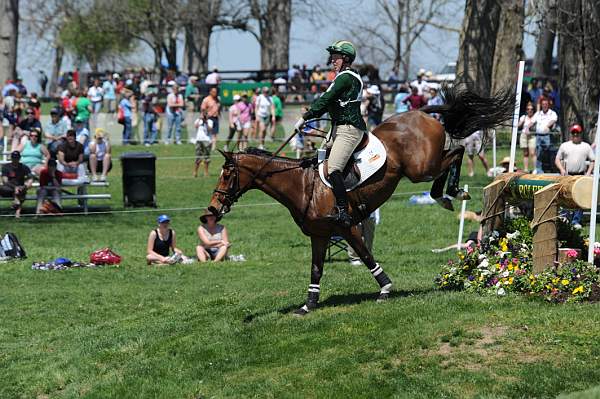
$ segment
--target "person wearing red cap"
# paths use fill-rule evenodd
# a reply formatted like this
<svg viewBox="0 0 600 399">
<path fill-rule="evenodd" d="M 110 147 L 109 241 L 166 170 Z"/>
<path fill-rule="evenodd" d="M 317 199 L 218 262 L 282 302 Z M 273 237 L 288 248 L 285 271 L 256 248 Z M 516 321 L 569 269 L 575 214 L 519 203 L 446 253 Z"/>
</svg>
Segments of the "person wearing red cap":
<svg viewBox="0 0 600 399">
<path fill-rule="evenodd" d="M 590 145 L 582 140 L 583 129 L 579 124 L 575 124 L 570 127 L 571 140 L 563 143 L 560 146 L 555 159 L 555 164 L 562 176 L 571 175 L 591 175 L 594 165 L 594 153 Z M 581 220 L 583 213 L 582 209 L 571 213 L 571 222 L 575 228 L 581 228 Z"/>
</svg>

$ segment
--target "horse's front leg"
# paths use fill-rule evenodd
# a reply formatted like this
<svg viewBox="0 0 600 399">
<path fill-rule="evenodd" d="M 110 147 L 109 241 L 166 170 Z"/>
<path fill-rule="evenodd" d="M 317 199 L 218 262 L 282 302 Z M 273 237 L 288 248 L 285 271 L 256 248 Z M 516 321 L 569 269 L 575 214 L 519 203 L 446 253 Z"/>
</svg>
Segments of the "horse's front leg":
<svg viewBox="0 0 600 399">
<path fill-rule="evenodd" d="M 311 281 L 309 285 L 307 301 L 303 306 L 295 311 L 294 314 L 300 316 L 304 316 L 312 310 L 316 308 L 318 304 L 320 291 L 320 280 L 322 276 L 324 260 L 329 238 L 317 237 L 311 236 L 312 253 L 311 276 Z"/>
<path fill-rule="evenodd" d="M 346 233 L 342 235 L 344 238 L 352 247 L 367 267 L 379 285 L 380 289 L 380 293 L 377 299 L 378 303 L 388 299 L 390 291 L 392 286 L 392 282 L 385 272 L 383 270 L 380 265 L 376 263 L 371 253 L 363 241 L 360 230 L 356 224 L 346 231 Z"/>
</svg>

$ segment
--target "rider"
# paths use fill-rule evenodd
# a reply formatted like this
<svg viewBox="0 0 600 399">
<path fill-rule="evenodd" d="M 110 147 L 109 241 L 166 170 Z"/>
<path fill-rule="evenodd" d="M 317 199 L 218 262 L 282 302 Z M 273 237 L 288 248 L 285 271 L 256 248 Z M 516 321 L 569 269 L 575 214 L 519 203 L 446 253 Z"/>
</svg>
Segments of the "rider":
<svg viewBox="0 0 600 399">
<path fill-rule="evenodd" d="M 336 200 L 336 206 L 328 216 L 345 227 L 350 227 L 353 223 L 348 211 L 348 201 L 342 172 L 355 149 L 361 141 L 366 131 L 366 125 L 361 115 L 360 108 L 363 85 L 360 76 L 349 67 L 356 58 L 356 51 L 354 46 L 350 41 L 341 40 L 335 42 L 326 49 L 330 54 L 328 64 L 332 64 L 336 77 L 324 94 L 312 104 L 310 108 L 298 121 L 294 127 L 300 131 L 306 120 L 317 118 L 327 112 L 331 116 L 332 128 L 326 145 L 331 148 L 328 163 L 328 174 Z"/>
</svg>

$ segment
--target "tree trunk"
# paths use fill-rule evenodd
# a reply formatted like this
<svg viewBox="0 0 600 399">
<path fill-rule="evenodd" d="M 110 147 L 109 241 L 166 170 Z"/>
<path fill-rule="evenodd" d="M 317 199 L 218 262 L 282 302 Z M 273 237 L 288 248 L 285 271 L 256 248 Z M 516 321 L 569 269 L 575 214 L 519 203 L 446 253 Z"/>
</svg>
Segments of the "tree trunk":
<svg viewBox="0 0 600 399">
<path fill-rule="evenodd" d="M 559 119 L 563 132 L 566 132 L 566 127 L 573 123 L 582 124 L 585 132 L 589 132 L 594 125 L 596 112 L 598 107 L 600 84 L 600 36 L 597 28 L 600 23 L 600 4 L 594 0 L 573 0 L 560 3 L 558 13 L 559 33 L 559 49 L 561 106 Z"/>
<path fill-rule="evenodd" d="M 457 81 L 466 84 L 481 95 L 490 95 L 492 84 L 492 70 L 501 8 L 497 0 L 466 0 L 464 20 L 460 36 L 459 54 L 457 62 Z"/>
<path fill-rule="evenodd" d="M 500 0 L 501 10 L 499 24 L 496 40 L 492 73 L 492 93 L 507 87 L 511 89 L 515 87 L 517 73 L 517 62 L 524 59 L 524 55 L 522 47 L 523 41 L 524 11 L 524 0 Z"/>
<path fill-rule="evenodd" d="M 190 26 L 185 26 L 185 36 L 184 53 L 183 64 L 182 68 L 190 75 L 194 73 L 197 69 L 196 63 L 197 59 L 195 56 L 196 51 L 195 46 L 192 29 L 194 29 Z"/>
<path fill-rule="evenodd" d="M 395 45 L 395 56 L 393 66 L 394 71 L 396 71 L 396 76 L 399 71 L 400 66 L 401 62 L 402 46 L 402 34 L 403 30 L 402 25 L 402 19 L 404 14 L 404 4 L 402 0 L 397 1 L 398 12 L 396 16 L 397 18 L 395 22 L 395 32 L 396 36 Z"/>
<path fill-rule="evenodd" d="M 62 66 L 62 62 L 64 54 L 64 47 L 60 44 L 56 44 L 54 51 L 54 57 L 52 70 L 50 80 L 49 96 L 53 96 L 57 93 L 59 74 Z"/>
<path fill-rule="evenodd" d="M 405 54 L 403 62 L 404 66 L 404 80 L 408 82 L 410 78 L 411 49 L 410 42 L 410 8 L 409 10 L 410 4 L 410 0 L 406 0 L 404 4 L 403 16 L 405 24 L 404 30 L 406 47 Z"/>
<path fill-rule="evenodd" d="M 287 69 L 289 65 L 289 51 L 291 20 L 292 3 L 291 0 L 268 0 L 266 13 L 262 14 L 262 21 L 259 21 L 260 33 L 260 38 L 259 42 L 261 49 L 261 69 L 265 70 L 278 69 Z"/>
<path fill-rule="evenodd" d="M 17 49 L 18 35 L 19 13 L 19 0 L 0 0 L 0 84 L 4 84 L 7 79 L 15 79 L 17 75 L 16 67 L 17 63 Z"/>
<path fill-rule="evenodd" d="M 547 77 L 551 76 L 551 71 L 552 57 L 556 35 L 556 2 L 553 0 L 549 0 L 547 6 L 541 10 L 541 24 L 536 44 L 536 50 L 533 61 L 532 70 L 532 75 L 535 77 Z"/>
<path fill-rule="evenodd" d="M 190 27 L 189 35 L 186 30 L 186 50 L 184 62 L 188 69 L 188 73 L 195 73 L 204 74 L 208 72 L 208 61 L 210 42 L 213 28 L 212 24 L 203 24 L 196 26 Z"/>
</svg>

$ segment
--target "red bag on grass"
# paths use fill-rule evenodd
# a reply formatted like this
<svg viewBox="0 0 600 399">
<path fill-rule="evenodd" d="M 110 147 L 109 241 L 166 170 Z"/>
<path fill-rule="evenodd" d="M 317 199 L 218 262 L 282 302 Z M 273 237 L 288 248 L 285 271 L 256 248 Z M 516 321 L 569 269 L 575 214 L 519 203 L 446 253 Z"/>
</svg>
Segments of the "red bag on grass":
<svg viewBox="0 0 600 399">
<path fill-rule="evenodd" d="M 90 263 L 98 265 L 109 265 L 120 264 L 122 258 L 117 254 L 113 252 L 110 248 L 100 249 L 95 251 L 91 253 L 90 258 Z"/>
</svg>

